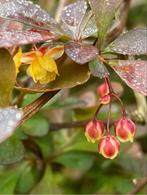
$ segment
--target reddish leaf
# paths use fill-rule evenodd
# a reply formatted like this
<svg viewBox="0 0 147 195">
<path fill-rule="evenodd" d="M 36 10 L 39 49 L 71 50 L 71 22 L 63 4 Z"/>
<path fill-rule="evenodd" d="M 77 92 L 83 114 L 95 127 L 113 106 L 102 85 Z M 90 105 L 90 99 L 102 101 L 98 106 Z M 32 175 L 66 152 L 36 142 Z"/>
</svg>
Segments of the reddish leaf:
<svg viewBox="0 0 147 195">
<path fill-rule="evenodd" d="M 75 38 L 77 38 L 80 32 L 79 33 L 79 29 L 85 15 L 87 8 L 87 4 L 85 0 L 80 0 L 82 1 L 78 1 L 65 7 L 62 13 L 62 15 L 61 20 L 63 24 L 63 25 L 62 29 L 63 28 L 66 33 L 67 31 L 67 33 Z"/>
<path fill-rule="evenodd" d="M 118 74 L 126 83 L 129 86 L 134 90 L 139 92 L 146 96 L 147 96 L 147 61 L 143 61 L 139 60 L 135 61 L 118 60 L 110 63 L 114 69 Z"/>
<path fill-rule="evenodd" d="M 126 55 L 136 55 L 147 54 L 147 29 L 135 29 L 123 34 L 111 44 L 110 45 L 107 49 L 113 52 L 122 54 Z"/>
<path fill-rule="evenodd" d="M 57 29 L 58 27 L 58 25 L 54 18 L 53 18 L 46 12 L 40 8 L 40 6 L 33 4 L 32 1 L 22 0 L 1 0 L 0 3 L 0 17 L 5 18 L 11 19 L 24 23 L 37 26 L 39 29 L 39 27 L 43 27 L 47 29 Z"/>
<path fill-rule="evenodd" d="M 88 45 L 77 42 L 72 42 L 65 45 L 65 53 L 74 61 L 79 64 L 84 64 L 90 61 L 96 57 L 98 53 L 98 49 L 95 47 L 91 45 Z"/>
<path fill-rule="evenodd" d="M 4 30 L 0 30 L 0 48 L 5 47 L 10 47 L 23 44 L 21 45 L 32 43 L 45 41 L 50 39 L 54 39 L 56 37 L 50 33 L 46 31 L 15 31 L 11 30 L 11 31 Z"/>
<path fill-rule="evenodd" d="M 1 18 L 0 19 L 0 29 L 3 30 L 22 30 L 23 26 L 21 23 L 13 21 L 8 20 Z"/>
</svg>

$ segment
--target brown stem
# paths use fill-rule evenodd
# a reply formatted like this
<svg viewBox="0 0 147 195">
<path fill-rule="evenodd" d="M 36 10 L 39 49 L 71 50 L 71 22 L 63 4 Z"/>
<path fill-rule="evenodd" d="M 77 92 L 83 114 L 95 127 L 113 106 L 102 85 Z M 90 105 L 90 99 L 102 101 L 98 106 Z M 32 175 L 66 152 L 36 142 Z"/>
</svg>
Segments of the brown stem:
<svg viewBox="0 0 147 195">
<path fill-rule="evenodd" d="M 114 91 L 112 86 L 111 83 L 109 76 L 105 77 L 105 79 L 109 88 L 109 93 L 111 97 L 111 101 L 112 101 L 112 97 L 116 98 L 117 101 L 118 99 L 118 101 L 121 105 L 122 113 L 124 117 L 127 115 L 126 112 L 124 105 L 122 101 Z"/>
<path fill-rule="evenodd" d="M 59 92 L 59 89 L 58 91 L 50 92 L 45 93 L 42 95 L 36 100 L 32 103 L 28 105 L 23 108 L 23 117 L 19 125 L 20 125 L 25 122 L 25 121 L 29 119 L 40 110 L 40 108 L 44 106 L 47 102 Z"/>
<path fill-rule="evenodd" d="M 147 177 L 145 178 L 144 178 L 139 182 L 138 182 L 132 191 L 127 194 L 128 195 L 134 195 L 141 191 L 147 184 Z"/>
<path fill-rule="evenodd" d="M 16 106 L 21 107 L 22 104 L 25 96 L 27 94 L 23 91 L 22 91 L 19 96 L 16 102 L 15 101 L 15 105 L 18 105 Z"/>
<path fill-rule="evenodd" d="M 113 29 L 111 29 L 113 30 L 109 32 L 107 36 L 107 44 L 111 43 L 113 41 L 122 33 L 124 28 L 126 24 L 128 14 L 131 1 L 132 0 L 124 0 L 124 4 L 121 11 L 120 12 L 122 13 L 120 17 L 121 18 L 119 24 Z"/>
<path fill-rule="evenodd" d="M 111 84 L 111 82 L 109 76 L 108 76 L 104 78 L 106 79 L 105 80 L 109 88 L 109 92 L 112 93 L 113 93 L 113 88 Z"/>
<path fill-rule="evenodd" d="M 109 108 L 107 122 L 107 135 L 110 135 L 110 127 L 111 113 L 111 107 L 112 99 L 109 104 Z"/>
<path fill-rule="evenodd" d="M 122 113 L 122 114 L 125 118 L 127 115 L 125 108 L 125 107 L 122 101 L 118 96 L 118 95 L 113 92 L 111 95 L 112 96 L 116 98 L 120 104 L 121 105 Z"/>
<path fill-rule="evenodd" d="M 84 121 L 76 121 L 72 122 L 58 123 L 51 123 L 49 127 L 49 131 L 57 131 L 61 129 L 68 128 L 66 129 L 74 128 L 78 128 L 83 127 L 91 120 L 86 120 Z"/>
<path fill-rule="evenodd" d="M 83 121 L 66 122 L 64 123 L 50 123 L 49 127 L 49 131 L 58 131 L 62 129 L 66 129 L 77 128 L 84 128 L 86 125 L 91 119 Z M 113 121 L 112 120 L 110 126 L 115 122 Z M 105 124 L 106 126 L 106 121 Z"/>
<path fill-rule="evenodd" d="M 98 107 L 94 115 L 94 118 L 97 119 L 98 115 L 99 112 L 103 105 L 100 103 L 98 106 Z"/>
</svg>

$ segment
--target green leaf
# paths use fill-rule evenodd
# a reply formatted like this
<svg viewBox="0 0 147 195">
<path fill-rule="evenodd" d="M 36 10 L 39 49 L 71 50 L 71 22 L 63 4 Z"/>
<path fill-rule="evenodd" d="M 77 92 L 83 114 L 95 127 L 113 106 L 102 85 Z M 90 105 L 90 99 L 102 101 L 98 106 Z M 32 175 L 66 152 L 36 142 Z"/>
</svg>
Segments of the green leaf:
<svg viewBox="0 0 147 195">
<path fill-rule="evenodd" d="M 56 80 L 52 82 L 49 84 L 49 88 L 54 89 L 66 88 L 70 88 L 75 86 L 80 85 L 86 82 L 90 77 L 90 73 L 87 65 L 85 65 L 83 66 L 75 63 L 69 59 L 67 58 L 64 63 L 60 64 L 58 64 L 58 67 L 59 75 Z"/>
<path fill-rule="evenodd" d="M 40 137 L 41 136 L 45 136 L 48 132 L 49 127 L 49 123 L 48 123 L 47 119 L 46 119 L 39 114 L 38 114 L 34 116 L 30 119 L 24 123 L 22 127 L 24 132 L 28 135 L 32 136 L 36 136 Z"/>
<path fill-rule="evenodd" d="M 89 63 L 89 68 L 91 72 L 92 75 L 96 77 L 103 78 L 104 78 L 104 77 L 109 75 L 109 73 L 106 67 L 104 66 L 106 65 L 104 65 L 100 62 L 98 58 L 96 58 Z"/>
<path fill-rule="evenodd" d="M 23 170 L 20 174 L 19 178 L 17 182 L 16 188 L 15 190 L 17 194 L 28 194 L 36 184 L 38 182 L 40 175 L 39 171 L 34 166 L 34 164 L 29 162 L 25 162 L 26 164 Z"/>
<path fill-rule="evenodd" d="M 68 152 L 72 151 L 76 151 L 77 153 L 77 151 L 82 152 L 88 152 L 92 154 L 93 152 L 93 154 L 96 153 L 97 155 L 98 151 L 97 144 L 93 144 L 90 142 L 88 142 L 84 134 L 84 131 L 80 131 L 79 131 L 72 141 L 72 143 L 67 147 L 65 151 L 67 152 L 68 150 Z M 84 128 L 82 129 L 84 130 Z"/>
<path fill-rule="evenodd" d="M 56 183 L 55 184 L 55 179 L 51 169 L 50 166 L 47 166 L 44 174 L 43 177 L 38 185 L 32 190 L 31 194 L 61 194 L 60 190 Z"/>
<path fill-rule="evenodd" d="M 13 88 L 15 84 L 16 78 L 16 74 L 15 65 L 13 60 L 12 57 L 8 51 L 9 50 L 4 49 L 0 49 L 0 107 L 5 107 L 9 105 L 11 100 L 12 92 Z"/>
<path fill-rule="evenodd" d="M 89 0 L 89 2 L 91 6 L 93 13 L 94 13 L 97 26 L 98 30 L 98 39 L 99 47 L 102 46 L 103 43 L 105 39 L 106 35 L 107 32 L 109 28 L 112 23 L 112 21 L 115 15 L 115 12 L 119 6 L 122 0 L 106 0 L 108 1 L 100 0 Z"/>
<path fill-rule="evenodd" d="M 4 167 L 0 169 L 0 194 L 4 195 L 5 194 L 11 194 L 13 195 L 15 192 L 15 188 L 19 177 L 21 173 L 24 169 L 26 165 L 26 162 L 25 162 L 23 163 L 22 163 L 17 166 L 13 166 L 8 168 L 9 167 L 4 168 Z"/>
<path fill-rule="evenodd" d="M 15 188 L 20 172 L 18 170 L 14 169 L 12 170 L 5 170 L 0 173 L 0 194 L 4 195 L 5 194 L 14 194 Z"/>
<path fill-rule="evenodd" d="M 54 161 L 55 162 L 63 165 L 68 168 L 76 169 L 85 170 L 89 169 L 92 165 L 94 160 L 94 156 L 91 154 L 87 152 L 75 151 L 68 151 L 70 152 L 66 152 L 57 157 Z"/>
<path fill-rule="evenodd" d="M 1 165 L 5 165 L 15 163 L 18 161 L 19 161 L 23 158 L 24 154 L 24 147 L 20 141 L 13 137 L 10 138 L 4 142 L 0 144 L 0 163 Z"/>
<path fill-rule="evenodd" d="M 44 158 L 48 158 L 48 157 L 50 154 L 51 153 L 54 151 L 54 142 L 53 138 L 52 133 L 49 133 L 49 134 L 43 137 L 34 138 L 33 140 L 39 147 L 41 151 Z"/>
</svg>

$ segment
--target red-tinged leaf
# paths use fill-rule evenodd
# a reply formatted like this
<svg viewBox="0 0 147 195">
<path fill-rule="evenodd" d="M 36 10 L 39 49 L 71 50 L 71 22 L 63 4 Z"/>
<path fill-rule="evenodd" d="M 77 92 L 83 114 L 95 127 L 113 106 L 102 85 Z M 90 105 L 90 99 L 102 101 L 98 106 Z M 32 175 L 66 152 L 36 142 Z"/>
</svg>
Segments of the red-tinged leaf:
<svg viewBox="0 0 147 195">
<path fill-rule="evenodd" d="M 0 48 L 5 47 L 10 47 L 19 45 L 23 45 L 31 43 L 40 42 L 42 42 L 48 40 L 55 39 L 54 35 L 53 35 L 47 31 L 38 31 L 34 30 L 22 31 L 16 31 L 12 30 L 10 31 L 4 30 L 0 30 Z"/>
<path fill-rule="evenodd" d="M 0 19 L 0 29 L 3 30 L 22 30 L 23 26 L 21 23 L 14 21 L 8 20 L 1 18 Z"/>
<path fill-rule="evenodd" d="M 0 109 L 0 143 L 7 139 L 9 137 L 13 134 L 23 115 L 23 112 L 19 109 L 11 107 L 7 107 L 9 108 Z"/>
<path fill-rule="evenodd" d="M 59 27 L 57 23 L 54 18 L 51 17 L 48 13 L 41 9 L 39 5 L 35 5 L 32 1 L 22 0 L 1 0 L 0 3 L 0 17 L 18 21 L 24 23 L 26 23 L 30 25 L 33 25 L 39 28 L 40 27 L 42 27 L 46 29 L 51 29 L 57 30 Z"/>
<path fill-rule="evenodd" d="M 79 64 L 84 64 L 92 60 L 96 57 L 98 53 L 98 49 L 95 47 L 91 45 L 83 44 L 79 42 L 72 42 L 65 45 L 65 53 L 74 61 Z"/>
<path fill-rule="evenodd" d="M 127 55 L 138 55 L 147 54 L 147 29 L 135 29 L 123 34 L 111 44 L 110 45 L 107 49 L 108 51 L 122 54 Z"/>
<path fill-rule="evenodd" d="M 114 15 L 115 17 L 115 12 L 116 10 L 119 6 L 122 0 L 89 0 L 90 5 L 92 9 L 93 13 L 95 16 L 95 18 L 98 30 L 99 38 L 99 44 L 101 45 L 103 42 L 105 38 L 107 31 L 109 28 L 112 22 Z"/>
<path fill-rule="evenodd" d="M 61 19 L 62 25 L 63 30 L 68 34 L 74 38 L 78 38 L 78 36 L 80 32 L 80 26 L 86 13 L 87 8 L 87 4 L 85 0 L 80 0 L 82 1 L 78 1 L 65 7 L 62 13 Z"/>
<path fill-rule="evenodd" d="M 143 94 L 143 95 L 147 96 L 147 61 L 143 61 L 139 60 L 135 61 L 127 60 L 129 61 L 123 60 L 119 60 L 117 61 L 111 61 L 110 63 L 119 76 L 125 81 L 128 86 L 129 86 L 134 90 L 138 92 Z"/>
</svg>

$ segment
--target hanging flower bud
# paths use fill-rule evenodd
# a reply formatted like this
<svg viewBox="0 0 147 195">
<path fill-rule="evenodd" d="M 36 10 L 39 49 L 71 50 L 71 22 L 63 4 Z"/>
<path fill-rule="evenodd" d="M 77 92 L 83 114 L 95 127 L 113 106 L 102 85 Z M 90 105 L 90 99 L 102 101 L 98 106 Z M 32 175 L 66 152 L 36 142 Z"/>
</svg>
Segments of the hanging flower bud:
<svg viewBox="0 0 147 195">
<path fill-rule="evenodd" d="M 109 104 L 111 100 L 111 96 L 107 94 L 109 94 L 109 88 L 107 83 L 105 81 L 104 83 L 100 85 L 97 89 L 97 93 L 98 93 L 100 97 L 100 100 L 101 104 L 105 104 L 103 105 L 108 104 Z"/>
<path fill-rule="evenodd" d="M 104 83 L 100 85 L 97 89 L 97 92 L 100 97 L 102 97 L 109 94 L 110 91 L 109 90 L 108 84 L 105 82 Z M 118 96 L 118 97 L 122 96 L 124 90 L 121 84 L 117 82 L 111 82 L 111 85 L 114 90 L 114 91 Z"/>
<path fill-rule="evenodd" d="M 136 126 L 132 120 L 126 117 L 125 117 L 121 119 L 116 122 L 114 126 L 115 127 L 115 131 L 116 135 L 121 142 L 126 142 L 128 141 L 133 142 L 134 137 L 136 132 Z"/>
<path fill-rule="evenodd" d="M 105 96 L 109 94 L 109 88 L 107 83 L 105 81 L 104 83 L 100 85 L 97 89 L 97 92 L 100 97 L 101 97 Z"/>
<path fill-rule="evenodd" d="M 100 99 L 100 103 L 105 105 L 110 103 L 111 99 L 111 96 L 110 95 L 106 95 L 104 96 Z"/>
<path fill-rule="evenodd" d="M 100 140 L 99 146 L 98 144 L 98 149 L 99 153 L 103 155 L 106 158 L 113 159 L 117 156 L 119 152 L 120 145 L 119 141 L 113 136 L 109 135 L 104 137 Z"/>
<path fill-rule="evenodd" d="M 104 133 L 104 129 L 105 127 L 103 122 L 101 121 L 96 120 L 98 119 L 93 119 L 93 120 L 89 122 L 86 126 L 85 131 L 85 135 L 86 137 L 89 142 L 91 141 L 93 143 L 98 140 L 101 139 Z"/>
</svg>

